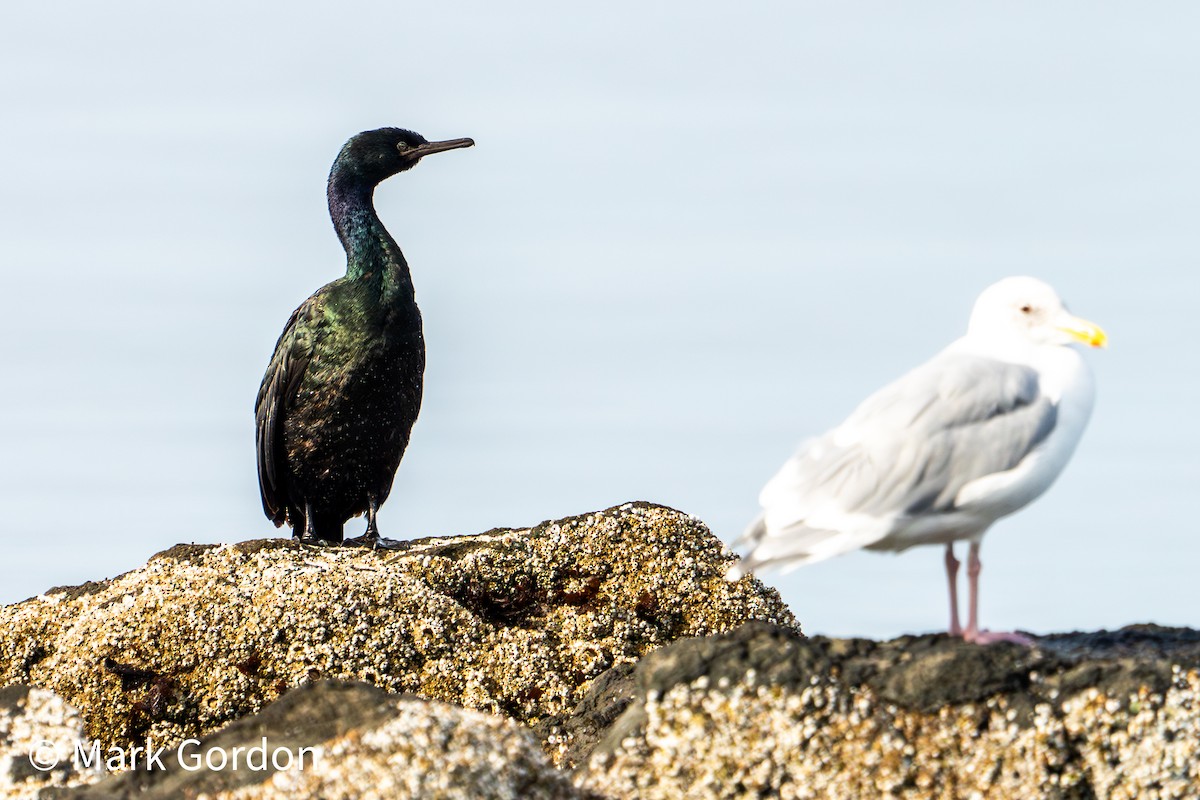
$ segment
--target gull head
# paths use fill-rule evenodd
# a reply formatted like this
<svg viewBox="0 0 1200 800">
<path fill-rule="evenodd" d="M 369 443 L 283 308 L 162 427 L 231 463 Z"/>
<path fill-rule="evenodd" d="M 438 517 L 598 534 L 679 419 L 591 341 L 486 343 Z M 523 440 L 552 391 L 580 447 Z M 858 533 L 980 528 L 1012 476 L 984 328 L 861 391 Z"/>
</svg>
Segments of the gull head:
<svg viewBox="0 0 1200 800">
<path fill-rule="evenodd" d="M 968 336 L 976 339 L 1015 344 L 1061 346 L 1083 343 L 1093 347 L 1104 347 L 1107 343 L 1107 335 L 1098 325 L 1070 313 L 1061 299 L 1052 287 L 1036 278 L 1020 276 L 1007 278 L 987 288 L 976 301 L 968 327 Z"/>
</svg>

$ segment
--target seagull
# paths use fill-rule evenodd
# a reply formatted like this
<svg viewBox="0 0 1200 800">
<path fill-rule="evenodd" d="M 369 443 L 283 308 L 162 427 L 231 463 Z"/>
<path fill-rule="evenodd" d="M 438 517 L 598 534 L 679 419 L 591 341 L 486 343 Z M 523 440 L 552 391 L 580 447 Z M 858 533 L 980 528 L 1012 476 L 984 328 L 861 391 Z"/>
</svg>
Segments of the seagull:
<svg viewBox="0 0 1200 800">
<path fill-rule="evenodd" d="M 1095 391 L 1092 376 L 1076 345 L 1106 347 L 1108 337 L 1098 325 L 1070 314 L 1053 287 L 1032 277 L 1009 277 L 987 288 L 975 302 L 966 334 L 928 361 L 868 397 L 840 426 L 803 444 L 760 492 L 761 512 L 737 542 L 749 551 L 726 575 L 732 582 L 761 567 L 798 567 L 860 549 L 899 552 L 918 545 L 943 544 L 950 601 L 949 634 L 980 644 L 1003 641 L 1031 644 L 1023 635 L 982 630 L 977 623 L 981 539 L 994 522 L 1023 508 L 1047 490 L 1069 462 L 1092 412 Z M 969 608 L 967 626 L 960 625 L 957 592 L 959 565 L 953 543 L 968 541 Z"/>
</svg>

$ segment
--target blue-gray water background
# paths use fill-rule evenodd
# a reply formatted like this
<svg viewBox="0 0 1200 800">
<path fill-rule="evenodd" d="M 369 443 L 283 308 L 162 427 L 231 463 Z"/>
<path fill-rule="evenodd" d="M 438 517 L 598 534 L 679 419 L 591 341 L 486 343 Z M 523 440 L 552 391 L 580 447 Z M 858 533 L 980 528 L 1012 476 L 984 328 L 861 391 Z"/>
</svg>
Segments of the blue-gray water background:
<svg viewBox="0 0 1200 800">
<path fill-rule="evenodd" d="M 381 524 L 390 537 L 477 532 L 648 499 L 693 512 L 728 542 L 755 512 L 757 490 L 802 439 L 836 424 L 862 397 L 960 335 L 976 293 L 1003 275 L 1029 273 L 1054 283 L 1076 312 L 1108 328 L 1112 349 L 1088 354 L 1100 385 L 1096 414 L 1072 465 L 1045 499 L 994 528 L 984 544 L 983 623 L 1046 632 L 1131 623 L 1200 624 L 1197 303 L 1200 299 L 1200 47 L 1200 7 L 1190 3 L 630 3 L 281 4 L 271 9 L 222 0 L 202 3 L 8 4 L 1 10 L 0 245 L 4 299 L 0 322 L 0 603 L 126 570 L 178 541 L 233 541 L 277 534 L 260 512 L 253 458 L 253 401 L 266 360 L 290 310 L 344 266 L 325 208 L 324 176 L 348 134 L 393 123 L 435 138 L 474 136 L 479 146 L 433 158 L 380 188 L 377 207 L 411 262 L 426 323 L 429 363 L 424 407 Z M 945 626 L 941 552 L 926 547 L 898 556 L 860 554 L 770 577 L 810 633 L 889 635 Z"/>
</svg>

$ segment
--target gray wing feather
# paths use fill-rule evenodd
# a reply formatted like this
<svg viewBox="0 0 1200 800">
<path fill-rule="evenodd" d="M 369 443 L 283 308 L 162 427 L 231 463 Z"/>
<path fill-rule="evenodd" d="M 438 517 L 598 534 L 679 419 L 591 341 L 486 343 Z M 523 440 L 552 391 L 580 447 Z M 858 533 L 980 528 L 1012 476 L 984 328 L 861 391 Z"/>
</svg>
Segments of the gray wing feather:
<svg viewBox="0 0 1200 800">
<path fill-rule="evenodd" d="M 950 509 L 961 487 L 979 478 L 1013 468 L 1048 436 L 1056 424 L 1056 407 L 1040 390 L 1037 372 L 1030 367 L 964 354 L 944 353 L 869 397 L 839 429 L 843 437 L 848 430 L 859 434 L 850 442 L 839 442 L 836 431 L 808 443 L 763 490 L 763 505 L 769 508 L 776 501 L 812 508 L 826 503 L 846 513 L 913 515 Z"/>
</svg>

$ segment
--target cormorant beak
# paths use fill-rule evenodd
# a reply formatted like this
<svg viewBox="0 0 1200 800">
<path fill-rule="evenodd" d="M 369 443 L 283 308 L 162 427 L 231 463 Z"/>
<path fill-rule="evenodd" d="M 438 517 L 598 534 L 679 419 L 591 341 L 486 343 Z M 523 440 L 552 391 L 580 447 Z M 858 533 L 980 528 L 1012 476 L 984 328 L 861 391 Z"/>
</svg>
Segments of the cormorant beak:
<svg viewBox="0 0 1200 800">
<path fill-rule="evenodd" d="M 1094 323 L 1078 317 L 1070 316 L 1057 328 L 1075 339 L 1092 347 L 1098 348 L 1107 347 L 1108 337 L 1104 330 Z"/>
<path fill-rule="evenodd" d="M 469 147 L 474 146 L 474 141 L 470 138 L 461 138 L 448 140 L 429 142 L 411 148 L 406 155 L 422 158 L 428 155 L 454 149 Z"/>
</svg>

